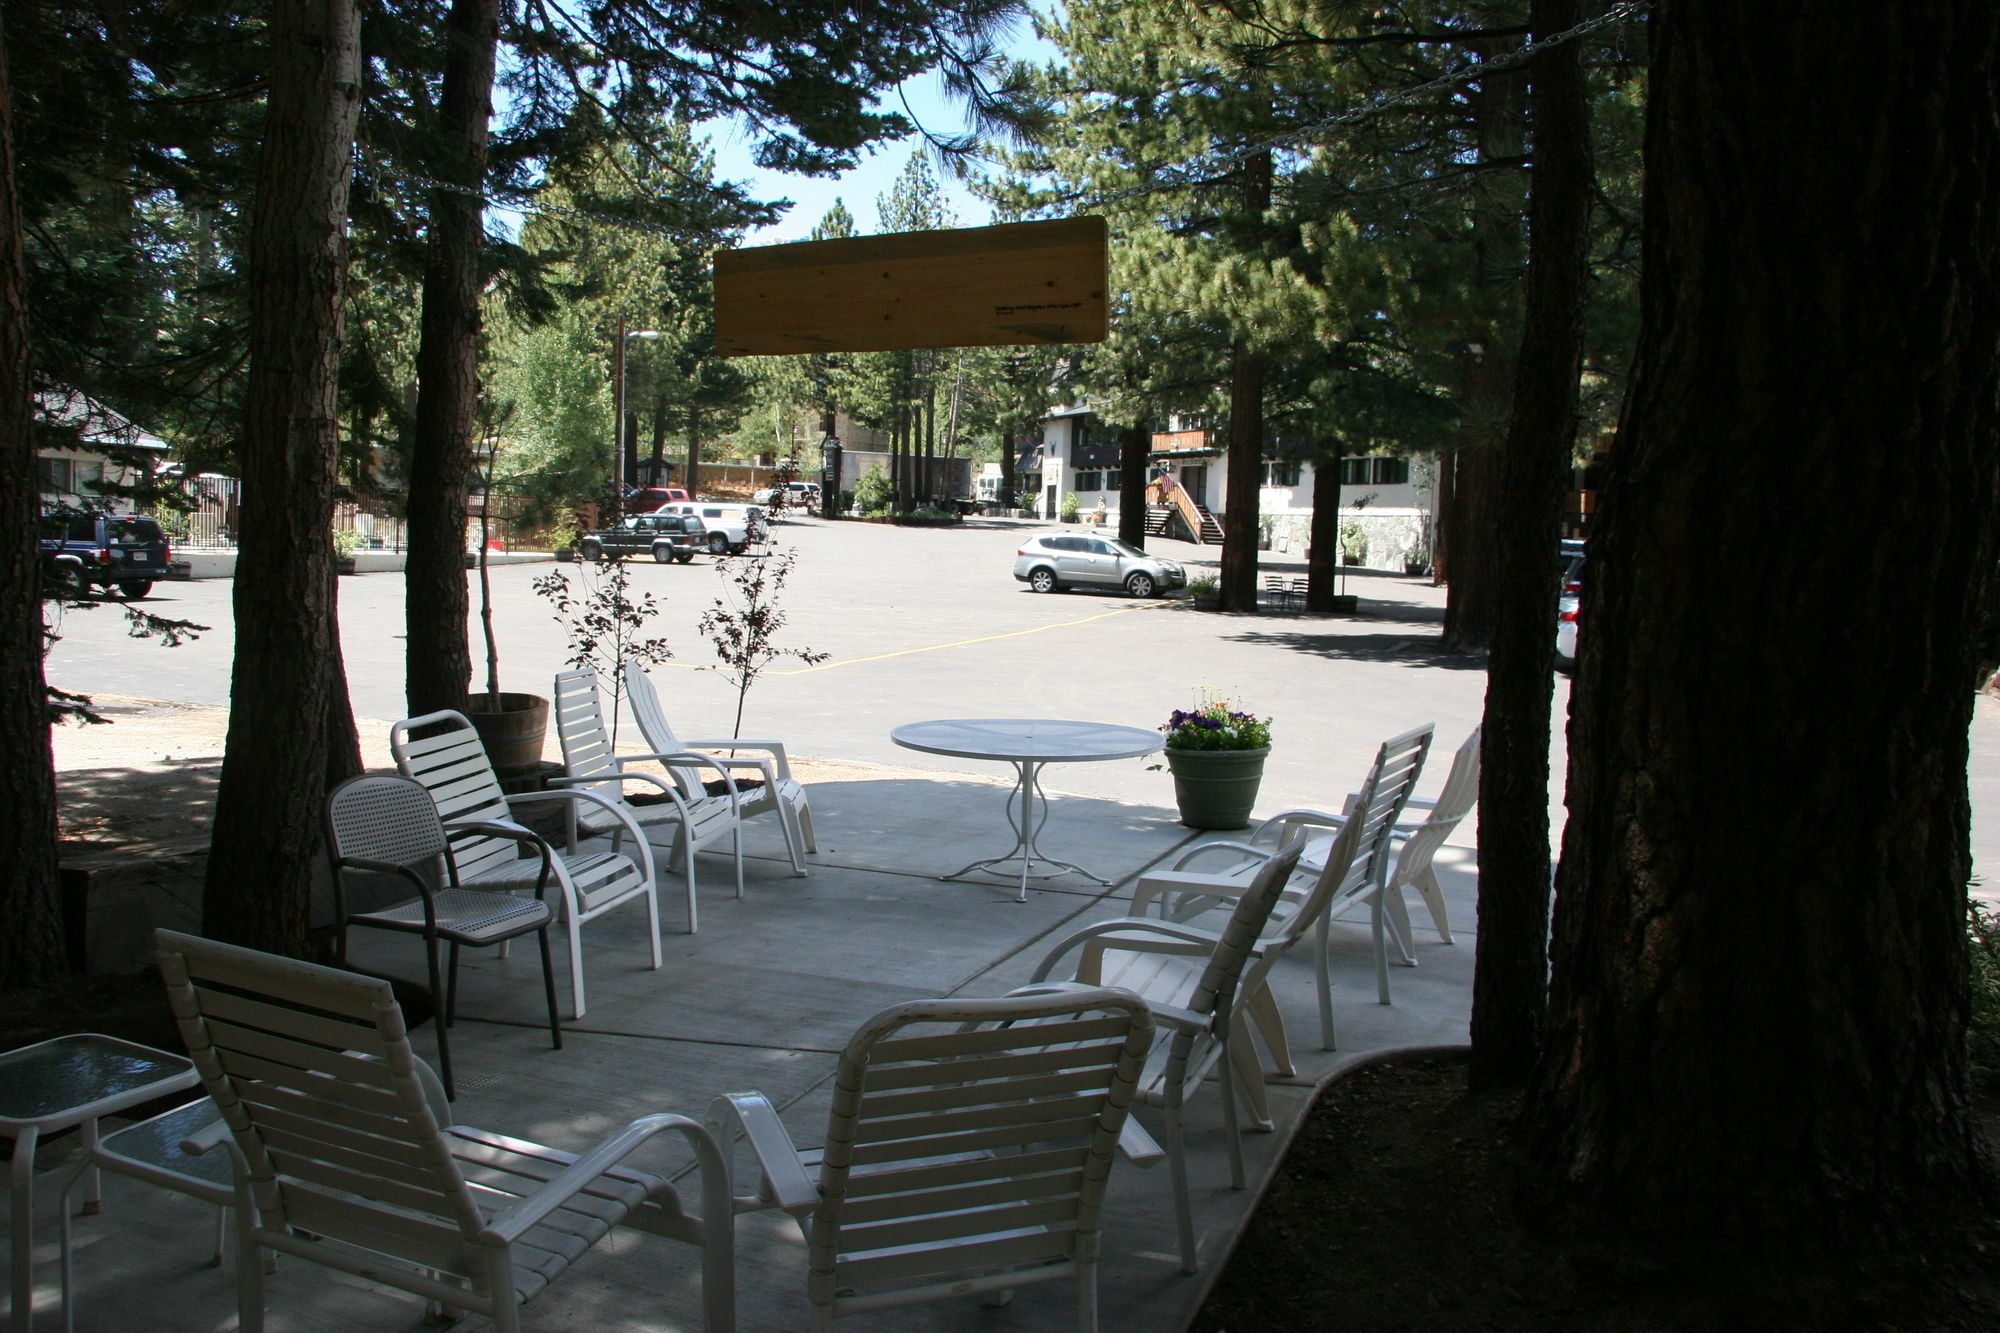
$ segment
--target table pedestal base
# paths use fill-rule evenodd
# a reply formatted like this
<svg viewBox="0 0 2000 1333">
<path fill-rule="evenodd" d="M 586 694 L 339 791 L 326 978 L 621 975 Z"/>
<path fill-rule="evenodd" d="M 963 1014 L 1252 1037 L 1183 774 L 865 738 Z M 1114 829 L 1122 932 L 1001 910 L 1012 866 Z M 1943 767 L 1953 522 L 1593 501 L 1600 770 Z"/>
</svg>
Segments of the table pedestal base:
<svg viewBox="0 0 2000 1333">
<path fill-rule="evenodd" d="M 1012 871 L 996 872 L 996 868 L 1020 864 L 1017 901 L 1024 902 L 1029 879 L 1046 879 L 1072 872 L 1106 886 L 1113 882 L 1075 864 L 1055 859 L 1040 852 L 1037 842 L 1038 835 L 1048 816 L 1048 802 L 1039 785 L 1039 772 L 1043 761 L 1029 760 L 1010 760 L 1017 769 L 1017 786 L 1007 799 L 1006 807 L 1008 819 L 1017 839 L 1015 849 L 1006 855 L 975 861 L 952 873 L 939 877 L 944 881 L 958 880 L 975 872 L 1006 873 L 1011 879 Z M 1051 868 L 1042 870 L 1034 869 L 1038 864 Z"/>
</svg>

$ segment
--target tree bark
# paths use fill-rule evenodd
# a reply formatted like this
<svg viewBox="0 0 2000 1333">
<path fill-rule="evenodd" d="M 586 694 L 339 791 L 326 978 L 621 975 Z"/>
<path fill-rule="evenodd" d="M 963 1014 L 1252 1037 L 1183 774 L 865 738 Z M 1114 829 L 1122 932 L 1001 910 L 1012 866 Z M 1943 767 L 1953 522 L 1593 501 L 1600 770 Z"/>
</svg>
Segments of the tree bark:
<svg viewBox="0 0 2000 1333">
<path fill-rule="evenodd" d="M 1799 0 L 1767 5 L 1662 0 L 1652 16 L 1640 330 L 1631 394 L 1594 533 L 1571 727 L 1570 814 L 1557 884 L 1549 1047 L 1532 1086 L 1526 1126 L 1552 1185 L 1606 1236 L 1645 1243 L 1661 1237 L 1739 1257 L 1899 1234 L 1950 1219 L 1968 1200 L 1975 1165 L 1965 1109 L 1967 766 L 1978 599 L 1993 568 L 2000 457 L 2000 129 L 1994 101 L 2000 10 L 1984 0 L 1905 2 L 1844 11 L 1838 24 Z M 1747 559 L 1763 573 L 1753 605 L 1719 606 L 1717 591 L 1738 584 Z"/>
<path fill-rule="evenodd" d="M 1119 534 L 1121 540 L 1141 550 L 1145 547 L 1147 511 L 1145 492 L 1147 458 L 1150 451 L 1150 423 L 1142 416 L 1125 432 L 1121 440 L 1120 477 Z"/>
<path fill-rule="evenodd" d="M 274 9 L 268 103 L 249 241 L 250 352 L 237 571 L 233 587 L 236 646 L 231 691 L 232 707 L 218 795 L 203 909 L 204 934 L 281 953 L 303 953 L 329 763 L 330 717 L 339 672 L 330 530 L 337 459 L 336 387 L 346 255 L 345 229 L 352 142 L 359 101 L 358 18 L 353 0 L 282 0 Z"/>
<path fill-rule="evenodd" d="M 1588 112 L 1579 47 L 1573 42 L 1539 52 L 1530 70 L 1533 163 L 1528 286 L 1503 474 L 1495 550 L 1498 571 L 1495 626 L 1485 705 L 1479 809 L 1479 894 L 1470 1078 L 1474 1087 L 1526 1083 L 1537 1054 L 1545 1010 L 1550 886 L 1549 781 L 1553 640 L 1558 595 L 1552 551 L 1573 448 L 1588 290 L 1588 238 L 1593 181 Z M 1564 30 L 1578 22 L 1579 0 L 1534 0 L 1530 23 L 1538 39 Z"/>
<path fill-rule="evenodd" d="M 39 493 L 32 421 L 20 206 L 16 187 L 9 50 L 0 24 L 0 535 L 0 697 L 0 863 L 8 868 L 0 877 L 0 975 L 8 986 L 42 986 L 66 973 L 58 889 L 57 812 L 43 654 L 42 583 L 37 524 Z"/>
<path fill-rule="evenodd" d="M 499 25 L 499 0 L 453 0 L 445 22 L 446 58 L 439 104 L 440 177 L 449 187 L 432 191 L 417 366 L 419 389 L 409 474 L 406 585 L 406 690 L 411 714 L 463 708 L 472 673 L 467 627 L 469 596 L 464 561 L 468 491 L 478 410 L 483 186 Z"/>
<path fill-rule="evenodd" d="M 1441 642 L 1446 652 L 1469 655 L 1485 653 L 1491 645 L 1498 591 L 1494 547 L 1501 479 L 1502 450 L 1489 442 L 1465 445 L 1456 450 L 1450 504 L 1446 519 L 1450 534 L 1451 568 L 1447 604 Z"/>
<path fill-rule="evenodd" d="M 1255 613 L 1258 607 L 1258 508 L 1263 446 L 1264 361 L 1245 338 L 1238 338 L 1231 350 L 1232 376 L 1226 464 L 1226 501 L 1222 522 L 1223 544 L 1219 569 L 1219 607 L 1225 611 Z M 1267 150 L 1252 155 L 1244 164 L 1242 203 L 1246 220 L 1259 219 L 1270 206 L 1273 171 L 1272 154 Z"/>
<path fill-rule="evenodd" d="M 1336 591 L 1339 553 L 1339 533 L 1344 441 L 1337 437 L 1331 443 L 1331 451 L 1316 460 L 1308 545 L 1306 610 L 1316 612 L 1331 612 Z"/>
</svg>

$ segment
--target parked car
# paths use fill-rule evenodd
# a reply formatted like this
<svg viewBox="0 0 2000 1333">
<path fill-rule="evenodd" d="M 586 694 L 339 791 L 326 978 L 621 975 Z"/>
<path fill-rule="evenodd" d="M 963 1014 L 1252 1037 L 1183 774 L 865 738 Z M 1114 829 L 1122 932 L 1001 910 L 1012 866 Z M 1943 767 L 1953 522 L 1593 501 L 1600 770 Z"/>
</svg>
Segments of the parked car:
<svg viewBox="0 0 2000 1333">
<path fill-rule="evenodd" d="M 655 512 L 666 504 L 680 502 L 691 502 L 695 499 L 685 488 L 656 486 L 636 489 L 626 496 L 623 503 L 623 510 L 628 516 Z"/>
<path fill-rule="evenodd" d="M 768 534 L 763 508 L 755 505 L 743 505 L 708 502 L 680 502 L 664 506 L 660 512 L 695 516 L 703 520 L 706 526 L 707 549 L 714 555 L 740 554 L 751 544 L 765 540 Z"/>
<path fill-rule="evenodd" d="M 765 488 L 756 492 L 751 499 L 753 504 L 770 507 L 775 511 L 787 509 L 806 510 L 817 508 L 820 496 L 820 486 L 813 482 L 794 481 L 785 484 L 782 488 Z"/>
<path fill-rule="evenodd" d="M 678 514 L 648 514 L 628 517 L 618 527 L 590 531 L 579 540 L 578 553 L 583 560 L 595 562 L 610 556 L 620 558 L 650 553 L 656 562 L 690 563 L 696 551 L 707 547 L 707 523 L 698 517 Z"/>
<path fill-rule="evenodd" d="M 1140 599 L 1186 586 L 1186 572 L 1180 564 L 1157 558 L 1119 540 L 1095 536 L 1058 534 L 1030 538 L 1017 552 L 1013 573 L 1016 579 L 1027 583 L 1033 591 L 1047 593 L 1074 587 L 1121 589 Z"/>
<path fill-rule="evenodd" d="M 1570 670 L 1575 664 L 1578 640 L 1578 617 L 1583 570 L 1587 559 L 1582 541 L 1564 540 L 1561 544 L 1562 571 L 1555 645 L 1557 667 Z"/>
<path fill-rule="evenodd" d="M 40 550 L 45 576 L 52 581 L 77 589 L 88 585 L 114 589 L 118 595 L 131 600 L 149 595 L 156 581 L 168 577 L 171 552 L 168 540 L 155 518 L 135 515 L 56 512 L 43 514 L 40 521 Z"/>
</svg>

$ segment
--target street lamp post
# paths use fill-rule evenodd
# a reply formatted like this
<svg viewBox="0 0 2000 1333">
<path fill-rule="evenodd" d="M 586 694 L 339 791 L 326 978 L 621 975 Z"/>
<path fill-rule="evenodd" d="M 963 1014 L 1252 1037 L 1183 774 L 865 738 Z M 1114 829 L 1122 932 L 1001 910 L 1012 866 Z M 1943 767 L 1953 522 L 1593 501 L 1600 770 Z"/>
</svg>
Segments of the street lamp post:
<svg viewBox="0 0 2000 1333">
<path fill-rule="evenodd" d="M 624 466 L 626 427 L 626 349 L 629 339 L 657 340 L 664 336 L 660 332 L 646 329 L 626 331 L 622 315 L 618 322 L 618 334 L 615 350 L 615 390 L 613 450 L 611 476 L 622 497 L 622 486 L 632 484 L 633 479 L 627 476 Z"/>
</svg>

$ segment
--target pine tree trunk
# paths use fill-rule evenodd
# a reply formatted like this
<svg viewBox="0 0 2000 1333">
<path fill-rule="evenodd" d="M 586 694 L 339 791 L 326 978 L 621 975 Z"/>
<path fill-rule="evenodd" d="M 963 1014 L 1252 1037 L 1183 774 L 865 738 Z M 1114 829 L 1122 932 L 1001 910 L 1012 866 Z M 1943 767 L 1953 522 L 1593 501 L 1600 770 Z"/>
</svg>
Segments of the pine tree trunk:
<svg viewBox="0 0 2000 1333">
<path fill-rule="evenodd" d="M 1496 531 L 1497 605 L 1485 707 L 1479 809 L 1479 898 L 1470 1077 L 1475 1087 L 1525 1083 L 1536 1057 L 1545 1007 L 1550 886 L 1549 762 L 1552 704 L 1553 636 L 1558 592 L 1551 553 L 1573 449 L 1589 275 L 1587 250 L 1593 181 L 1588 116 L 1579 50 L 1574 42 L 1540 52 L 1530 69 L 1533 160 L 1528 287 Z M 1530 24 L 1540 39 L 1578 22 L 1578 0 L 1535 0 Z"/>
<path fill-rule="evenodd" d="M 359 92 L 358 21 L 353 0 L 281 0 L 274 10 L 268 102 L 248 248 L 249 369 L 237 570 L 232 589 L 236 643 L 227 744 L 220 780 L 203 909 L 204 934 L 290 955 L 304 952 L 314 865 L 320 845 L 339 645 L 333 619 L 334 587 L 330 534 L 337 455 L 336 385 L 344 284 L 346 205 Z"/>
<path fill-rule="evenodd" d="M 1120 539 L 1141 550 L 1145 547 L 1147 511 L 1145 492 L 1146 471 L 1151 435 L 1149 422 L 1141 417 L 1121 436 L 1119 530 Z"/>
<path fill-rule="evenodd" d="M 20 207 L 16 184 L 9 50 L 0 24 L 0 864 L 7 868 L 0 876 L 0 976 L 8 987 L 38 987 L 66 973 L 58 889 L 57 812 L 43 662 L 42 577 L 36 521 L 39 501 L 36 446 L 33 438 Z"/>
<path fill-rule="evenodd" d="M 1258 606 L 1258 501 L 1264 440 L 1263 407 L 1266 368 L 1260 355 L 1240 337 L 1231 349 L 1232 374 L 1226 467 L 1223 545 L 1219 569 L 1219 607 L 1225 611 L 1255 613 Z M 1243 166 L 1242 205 L 1245 222 L 1255 223 L 1270 206 L 1273 172 L 1273 155 L 1267 150 L 1249 156 Z"/>
<path fill-rule="evenodd" d="M 1484 653 L 1490 647 L 1497 608 L 1497 585 L 1494 545 L 1497 524 L 1502 451 L 1484 443 L 1457 449 L 1450 508 L 1447 516 L 1452 561 L 1450 583 L 1441 642 L 1446 652 L 1471 655 Z"/>
<path fill-rule="evenodd" d="M 1631 394 L 1594 533 L 1571 723 L 1570 814 L 1557 884 L 1549 1047 L 1533 1086 L 1526 1125 L 1553 1184 L 1609 1235 L 1682 1241 L 1744 1256 L 1951 1220 L 1970 1194 L 1974 1159 L 1965 1108 L 1967 766 L 1979 598 L 1994 564 L 2000 449 L 2000 134 L 1993 108 L 2000 11 L 1987 0 L 1935 0 L 1845 9 L 1837 23 L 1797 0 L 1788 4 L 1660 3 L 1652 15 L 1640 332 Z M 1760 596 L 1727 606 L 1746 566 L 1760 570 Z"/>
<path fill-rule="evenodd" d="M 1340 511 L 1344 454 L 1344 441 L 1336 437 L 1331 443 L 1331 451 L 1315 462 L 1312 507 L 1309 532 L 1306 610 L 1316 612 L 1329 612 L 1333 609 L 1338 568 Z"/>
<path fill-rule="evenodd" d="M 472 672 L 467 629 L 469 597 L 464 558 L 468 492 L 478 408 L 483 185 L 499 24 L 499 0 L 453 0 L 445 22 L 446 58 L 439 106 L 440 178 L 457 189 L 439 188 L 431 195 L 417 370 L 419 389 L 409 469 L 406 586 L 406 691 L 411 714 L 463 707 Z"/>
</svg>

